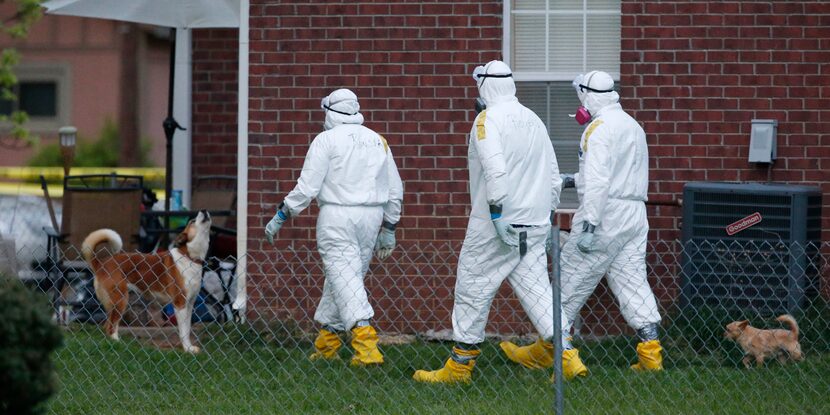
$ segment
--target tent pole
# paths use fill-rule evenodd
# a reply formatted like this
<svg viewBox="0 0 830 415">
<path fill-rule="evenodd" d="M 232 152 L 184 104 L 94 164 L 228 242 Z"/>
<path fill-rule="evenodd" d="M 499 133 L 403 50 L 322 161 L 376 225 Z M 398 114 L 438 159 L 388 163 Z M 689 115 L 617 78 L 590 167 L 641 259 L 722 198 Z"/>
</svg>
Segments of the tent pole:
<svg viewBox="0 0 830 415">
<path fill-rule="evenodd" d="M 170 212 L 170 202 L 172 190 L 172 151 L 173 137 L 176 129 L 184 130 L 173 117 L 173 104 L 175 65 L 176 35 L 176 29 L 172 27 L 171 33 L 170 66 L 168 96 L 168 112 L 167 117 L 163 122 L 163 127 L 166 139 L 166 155 L 165 178 L 165 201 L 164 208 L 166 212 Z M 165 229 L 170 229 L 170 216 L 165 214 L 164 223 Z M 165 233 L 162 238 L 162 242 L 165 246 L 169 238 L 169 234 Z"/>
</svg>

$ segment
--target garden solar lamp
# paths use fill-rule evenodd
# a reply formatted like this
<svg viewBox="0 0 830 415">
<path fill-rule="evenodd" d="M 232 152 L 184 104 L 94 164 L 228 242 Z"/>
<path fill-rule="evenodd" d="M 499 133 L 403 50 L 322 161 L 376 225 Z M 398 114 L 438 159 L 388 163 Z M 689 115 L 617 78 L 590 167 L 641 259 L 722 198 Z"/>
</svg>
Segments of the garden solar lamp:
<svg viewBox="0 0 830 415">
<path fill-rule="evenodd" d="M 75 154 L 77 132 L 77 128 L 70 126 L 64 126 L 59 129 L 60 147 L 63 160 L 64 174 L 68 176 Z"/>
</svg>

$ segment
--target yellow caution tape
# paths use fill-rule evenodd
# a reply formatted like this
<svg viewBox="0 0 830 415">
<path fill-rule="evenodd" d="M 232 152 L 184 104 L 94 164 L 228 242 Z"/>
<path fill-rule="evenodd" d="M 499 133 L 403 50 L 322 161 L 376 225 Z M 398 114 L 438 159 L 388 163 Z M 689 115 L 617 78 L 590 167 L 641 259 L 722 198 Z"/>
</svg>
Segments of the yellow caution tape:
<svg viewBox="0 0 830 415">
<path fill-rule="evenodd" d="M 28 181 L 37 181 L 42 174 L 48 181 L 57 181 L 62 180 L 64 176 L 64 172 L 62 167 L 0 167 L 0 179 L 6 179 Z M 165 179 L 165 169 L 156 167 L 148 168 L 95 167 L 75 167 L 70 170 L 70 175 L 107 174 L 114 173 L 124 175 L 134 175 L 143 176 L 145 181 L 160 181 Z"/>
<path fill-rule="evenodd" d="M 44 196 L 43 190 L 40 184 L 36 183 L 26 183 L 20 182 L 16 183 L 4 182 L 0 182 L 0 196 L 18 196 L 22 195 L 33 196 Z M 54 185 L 49 185 L 48 188 L 50 197 L 55 198 L 59 198 L 63 196 L 63 189 L 61 185 L 56 184 Z M 153 189 L 159 200 L 164 200 L 164 189 Z"/>
</svg>

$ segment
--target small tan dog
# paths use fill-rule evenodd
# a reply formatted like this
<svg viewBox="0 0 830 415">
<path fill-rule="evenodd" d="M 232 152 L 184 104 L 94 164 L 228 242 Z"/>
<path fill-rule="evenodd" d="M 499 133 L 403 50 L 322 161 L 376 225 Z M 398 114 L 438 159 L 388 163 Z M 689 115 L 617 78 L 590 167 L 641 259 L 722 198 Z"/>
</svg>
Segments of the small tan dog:
<svg viewBox="0 0 830 415">
<path fill-rule="evenodd" d="M 738 321 L 727 324 L 724 336 L 737 342 L 746 353 L 742 361 L 745 367 L 750 368 L 751 356 L 755 358 L 756 366 L 761 367 L 767 357 L 777 357 L 780 362 L 784 363 L 788 357 L 795 361 L 803 360 L 803 355 L 799 341 L 799 328 L 794 318 L 788 314 L 779 316 L 776 320 L 788 325 L 790 330 L 779 329 L 763 330 L 750 326 L 748 320 Z"/>
</svg>

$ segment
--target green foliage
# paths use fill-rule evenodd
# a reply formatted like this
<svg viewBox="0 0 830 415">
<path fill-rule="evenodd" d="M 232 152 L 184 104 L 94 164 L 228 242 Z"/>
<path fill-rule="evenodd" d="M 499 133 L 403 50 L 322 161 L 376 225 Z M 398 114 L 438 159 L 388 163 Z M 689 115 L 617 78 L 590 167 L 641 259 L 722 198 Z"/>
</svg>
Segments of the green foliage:
<svg viewBox="0 0 830 415">
<path fill-rule="evenodd" d="M 114 123 L 107 120 L 96 141 L 79 138 L 77 142 L 76 153 L 72 166 L 77 167 L 118 167 L 120 142 L 118 128 Z M 27 163 L 30 167 L 44 167 L 63 166 L 63 161 L 58 143 L 43 146 Z M 144 167 L 152 166 L 149 155 L 151 145 L 148 140 L 142 140 L 140 149 L 139 160 L 140 165 Z"/>
<path fill-rule="evenodd" d="M 26 37 L 31 26 L 42 16 L 41 9 L 41 0 L 15 0 L 16 9 L 16 13 L 14 17 L 4 22 L 2 30 L 14 38 L 22 38 Z"/>
<path fill-rule="evenodd" d="M 26 37 L 30 28 L 42 15 L 40 4 L 42 0 L 14 0 L 16 11 L 15 15 L 11 18 L 3 21 L 0 30 L 15 39 L 21 39 Z M 17 82 L 17 78 L 14 73 L 14 67 L 20 62 L 20 56 L 14 48 L 6 48 L 0 54 L 0 95 L 3 99 L 12 100 L 16 99 L 13 89 Z M 0 122 L 6 122 L 11 124 L 10 136 L 15 140 L 29 144 L 33 144 L 36 140 L 24 126 L 28 119 L 27 113 L 15 110 L 11 115 L 0 115 Z"/>
<path fill-rule="evenodd" d="M 2 99 L 11 100 L 17 98 L 10 88 L 17 83 L 17 77 L 11 69 L 16 65 L 19 64 L 20 58 L 20 54 L 14 49 L 4 49 L 0 55 L 0 86 L 2 86 Z"/>
<path fill-rule="evenodd" d="M 46 400 L 56 392 L 56 379 L 51 354 L 62 345 L 63 338 L 60 329 L 52 322 L 50 307 L 45 297 L 32 291 L 19 282 L 0 275 L 0 335 L 0 386 L 0 414 L 37 414 L 43 412 Z"/>
</svg>

